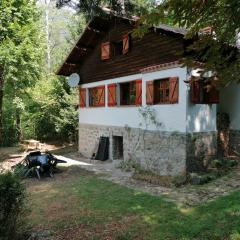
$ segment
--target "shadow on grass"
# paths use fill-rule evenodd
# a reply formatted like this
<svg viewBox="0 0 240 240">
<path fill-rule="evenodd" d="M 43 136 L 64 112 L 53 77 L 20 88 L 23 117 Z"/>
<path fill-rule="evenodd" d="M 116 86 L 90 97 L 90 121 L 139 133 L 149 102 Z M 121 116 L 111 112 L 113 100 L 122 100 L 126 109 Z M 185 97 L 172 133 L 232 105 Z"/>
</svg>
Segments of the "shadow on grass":
<svg viewBox="0 0 240 240">
<path fill-rule="evenodd" d="M 83 225 L 93 229 L 97 226 L 107 226 L 112 222 L 122 222 L 127 217 L 137 217 L 131 222 L 127 222 L 127 229 L 124 230 L 124 234 L 131 233 L 128 239 L 214 239 L 230 239 L 240 233 L 240 192 L 238 191 L 227 196 L 219 198 L 211 202 L 192 208 L 181 208 L 163 198 L 159 197 L 151 196 L 145 193 L 138 192 L 102 179 L 83 170 L 72 167 L 74 176 L 71 175 L 71 181 L 57 181 L 41 183 L 37 186 L 35 190 L 47 187 L 45 194 L 37 191 L 31 192 L 32 208 L 35 213 L 30 218 L 32 222 L 39 225 L 44 224 L 43 220 L 47 218 L 51 220 L 46 224 L 57 231 L 72 226 Z M 141 234 L 142 238 L 135 238 L 136 234 Z M 44 199 L 38 200 L 41 193 Z M 67 173 L 72 174 L 71 170 Z M 232 238 L 234 240 L 239 238 Z"/>
</svg>

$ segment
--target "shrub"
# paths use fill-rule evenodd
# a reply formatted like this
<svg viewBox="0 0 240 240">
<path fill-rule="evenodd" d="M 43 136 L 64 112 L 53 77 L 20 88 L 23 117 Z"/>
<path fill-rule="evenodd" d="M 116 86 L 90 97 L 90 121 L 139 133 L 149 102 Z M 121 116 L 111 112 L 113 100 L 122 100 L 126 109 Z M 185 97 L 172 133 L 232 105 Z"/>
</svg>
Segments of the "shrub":
<svg viewBox="0 0 240 240">
<path fill-rule="evenodd" d="M 25 186 L 22 183 L 18 175 L 9 172 L 0 175 L 0 240 L 7 240 L 18 239 L 17 236 L 19 229 L 20 218 L 21 220 L 24 208 L 24 202 L 26 194 Z"/>
<path fill-rule="evenodd" d="M 128 171 L 136 171 L 141 168 L 140 167 L 140 166 L 136 161 L 132 160 L 122 160 L 119 164 L 119 166 L 118 167 L 123 170 Z"/>
</svg>

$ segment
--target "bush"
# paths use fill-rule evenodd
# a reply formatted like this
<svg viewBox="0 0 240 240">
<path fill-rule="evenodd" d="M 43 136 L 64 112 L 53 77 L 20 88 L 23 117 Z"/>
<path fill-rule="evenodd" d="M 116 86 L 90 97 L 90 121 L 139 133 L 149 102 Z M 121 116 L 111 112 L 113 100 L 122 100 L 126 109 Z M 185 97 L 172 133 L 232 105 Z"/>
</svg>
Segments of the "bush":
<svg viewBox="0 0 240 240">
<path fill-rule="evenodd" d="M 22 216 L 24 208 L 24 204 L 26 193 L 25 187 L 22 183 L 18 175 L 8 172 L 0 175 L 0 240 L 7 240 L 18 239 L 19 228 L 20 218 L 22 221 Z M 21 221 L 21 226 L 23 225 Z"/>
<path fill-rule="evenodd" d="M 212 161 L 212 166 L 219 169 L 221 168 L 224 169 L 228 169 L 233 167 L 237 165 L 239 163 L 235 160 L 227 159 L 216 159 Z"/>
</svg>

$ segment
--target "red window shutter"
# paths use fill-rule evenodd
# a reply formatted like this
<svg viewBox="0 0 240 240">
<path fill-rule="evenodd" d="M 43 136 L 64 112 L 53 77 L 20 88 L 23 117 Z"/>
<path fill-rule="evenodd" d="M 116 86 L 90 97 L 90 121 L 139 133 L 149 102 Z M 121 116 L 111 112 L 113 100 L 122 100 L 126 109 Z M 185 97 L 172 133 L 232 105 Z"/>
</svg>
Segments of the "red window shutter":
<svg viewBox="0 0 240 240">
<path fill-rule="evenodd" d="M 97 87 L 98 91 L 98 102 L 97 106 L 105 106 L 105 85 L 101 86 L 99 86 Z"/>
<path fill-rule="evenodd" d="M 169 80 L 169 102 L 172 103 L 178 103 L 179 93 L 179 81 L 178 77 L 171 77 Z"/>
<path fill-rule="evenodd" d="M 117 105 L 116 96 L 117 84 L 109 84 L 108 87 L 108 106 L 113 107 L 111 106 L 115 106 Z"/>
<path fill-rule="evenodd" d="M 106 43 L 102 43 L 101 46 L 101 58 L 102 60 L 106 60 L 110 58 L 110 42 L 104 42 Z"/>
<path fill-rule="evenodd" d="M 123 54 L 125 54 L 129 52 L 129 34 L 127 34 L 122 37 L 123 41 Z"/>
<path fill-rule="evenodd" d="M 80 107 L 86 107 L 86 89 L 80 88 L 79 89 L 79 101 Z"/>
<path fill-rule="evenodd" d="M 136 85 L 136 105 L 142 105 L 142 80 L 140 79 L 141 80 L 137 80 L 135 81 Z"/>
<path fill-rule="evenodd" d="M 200 81 L 192 81 L 190 87 L 191 102 L 197 104 L 201 103 L 200 102 L 200 94 L 201 88 Z"/>
<path fill-rule="evenodd" d="M 219 102 L 219 93 L 218 89 L 217 89 L 213 87 L 212 87 L 208 93 L 208 103 L 213 104 L 218 104 Z"/>
<path fill-rule="evenodd" d="M 146 102 L 148 105 L 152 105 L 153 103 L 153 81 L 147 81 L 146 84 Z"/>
</svg>

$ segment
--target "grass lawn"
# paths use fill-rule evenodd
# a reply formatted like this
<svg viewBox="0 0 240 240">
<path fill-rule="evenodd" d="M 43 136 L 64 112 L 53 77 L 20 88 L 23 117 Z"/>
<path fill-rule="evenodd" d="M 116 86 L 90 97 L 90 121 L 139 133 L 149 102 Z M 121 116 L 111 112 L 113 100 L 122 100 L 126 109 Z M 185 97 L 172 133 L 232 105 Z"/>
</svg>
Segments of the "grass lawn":
<svg viewBox="0 0 240 240">
<path fill-rule="evenodd" d="M 65 168 L 63 173 L 57 174 L 54 180 L 48 179 L 44 179 L 40 181 L 34 180 L 27 180 L 27 185 L 29 193 L 29 198 L 32 210 L 28 218 L 28 222 L 35 231 L 42 230 L 50 230 L 53 237 L 48 239 L 116 239 L 121 240 L 142 239 L 146 240 L 163 239 L 230 239 L 235 240 L 240 239 L 240 196 L 240 191 L 235 192 L 228 196 L 219 198 L 211 202 L 192 208 L 180 208 L 176 204 L 169 202 L 162 198 L 135 191 L 130 189 L 99 178 L 100 177 L 76 167 Z"/>
</svg>

